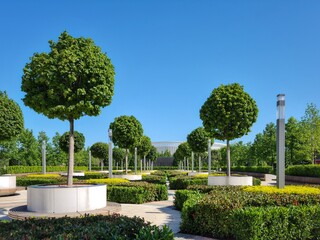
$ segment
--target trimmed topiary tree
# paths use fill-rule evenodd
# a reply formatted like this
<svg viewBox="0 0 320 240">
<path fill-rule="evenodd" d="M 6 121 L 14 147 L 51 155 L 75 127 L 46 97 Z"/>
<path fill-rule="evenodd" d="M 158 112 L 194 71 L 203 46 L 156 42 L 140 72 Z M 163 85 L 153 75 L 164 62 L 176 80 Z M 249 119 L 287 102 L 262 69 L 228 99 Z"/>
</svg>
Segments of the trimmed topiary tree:
<svg viewBox="0 0 320 240">
<path fill-rule="evenodd" d="M 192 151 L 188 143 L 186 142 L 184 142 L 179 145 L 177 149 L 173 155 L 174 158 L 173 165 L 177 167 L 179 162 L 184 160 L 184 157 L 190 157 L 191 155 L 191 151 Z"/>
<path fill-rule="evenodd" d="M 84 148 L 85 142 L 85 138 L 83 134 L 79 132 L 75 131 L 74 132 L 74 151 L 75 153 L 79 152 Z M 69 151 L 69 147 L 70 143 L 69 142 L 70 138 L 70 134 L 69 132 L 65 132 L 59 139 L 59 147 L 66 153 L 70 152 Z"/>
<path fill-rule="evenodd" d="M 49 41 L 51 51 L 48 53 L 36 53 L 31 57 L 31 61 L 27 63 L 24 69 L 24 74 L 22 78 L 22 90 L 26 93 L 23 99 L 25 105 L 40 113 L 50 118 L 56 118 L 69 121 L 70 125 L 69 155 L 68 174 L 68 186 L 73 185 L 74 149 L 74 121 L 85 115 L 92 116 L 96 116 L 100 114 L 101 108 L 110 105 L 114 91 L 114 68 L 110 60 L 90 38 L 74 38 L 64 31 L 60 36 L 58 42 Z"/>
<path fill-rule="evenodd" d="M 157 160 L 158 156 L 157 148 L 156 147 L 152 145 L 151 148 L 146 157 L 147 157 L 148 160 L 151 161 L 151 170 L 153 170 L 153 163 Z"/>
<path fill-rule="evenodd" d="M 107 143 L 99 142 L 95 143 L 90 147 L 90 148 L 92 156 L 96 158 L 100 159 L 101 165 L 102 167 L 104 162 L 108 157 L 109 154 L 108 153 L 109 147 Z"/>
<path fill-rule="evenodd" d="M 0 90 L 0 141 L 5 141 L 9 140 L 13 137 L 15 137 L 21 133 L 24 128 L 24 124 L 23 115 L 21 109 L 17 103 L 11 99 L 9 99 L 6 93 L 7 92 L 1 92 Z"/>
<path fill-rule="evenodd" d="M 199 127 L 191 132 L 187 137 L 187 141 L 192 151 L 198 154 L 199 160 L 199 171 L 200 173 L 201 165 L 201 154 L 206 152 L 208 148 L 208 144 L 209 134 L 205 130 L 203 127 Z"/>
<path fill-rule="evenodd" d="M 128 149 L 131 149 L 137 146 L 143 134 L 143 129 L 141 123 L 133 116 L 121 116 L 116 118 L 115 118 L 114 122 L 111 123 L 109 129 L 112 129 L 113 137 L 113 141 L 116 146 L 126 149 L 125 166 L 125 171 L 127 175 L 128 171 Z"/>
<path fill-rule="evenodd" d="M 209 97 L 200 109 L 200 117 L 203 122 L 204 127 L 207 132 L 215 138 L 221 140 L 227 140 L 227 175 L 230 176 L 230 140 L 241 137 L 249 132 L 251 127 L 256 120 L 258 115 L 258 109 L 255 101 L 251 98 L 249 94 L 245 92 L 242 86 L 237 83 L 233 83 L 235 84 L 223 85 L 213 90 Z"/>
<path fill-rule="evenodd" d="M 143 157 L 144 161 L 144 170 L 146 170 L 146 156 L 151 149 L 152 145 L 151 143 L 151 139 L 147 136 L 142 136 L 137 147 L 137 151 L 140 156 Z"/>
</svg>

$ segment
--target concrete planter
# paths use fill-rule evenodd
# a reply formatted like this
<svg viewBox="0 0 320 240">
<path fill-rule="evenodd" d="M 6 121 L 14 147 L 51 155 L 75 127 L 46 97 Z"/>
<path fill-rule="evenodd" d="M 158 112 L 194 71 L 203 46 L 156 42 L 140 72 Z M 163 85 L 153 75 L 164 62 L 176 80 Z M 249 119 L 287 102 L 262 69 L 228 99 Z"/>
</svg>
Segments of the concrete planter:
<svg viewBox="0 0 320 240">
<path fill-rule="evenodd" d="M 142 180 L 142 175 L 113 175 L 114 178 L 121 178 L 126 179 L 131 181 L 138 180 Z"/>
<path fill-rule="evenodd" d="M 208 179 L 208 185 L 211 186 L 252 186 L 253 182 L 253 178 L 250 176 L 229 176 L 231 177 L 225 176 L 209 176 Z"/>
<path fill-rule="evenodd" d="M 56 185 L 45 185 L 47 186 L 37 185 L 29 186 L 27 189 L 27 207 L 28 211 L 31 211 L 45 213 L 65 213 L 85 211 L 93 210 L 102 208 L 106 207 L 106 191 L 107 193 L 106 185 L 102 184 L 100 185 L 75 185 L 71 187 Z"/>
<path fill-rule="evenodd" d="M 83 172 L 73 172 L 73 177 L 81 176 L 85 176 L 85 173 Z M 68 173 L 64 172 L 60 173 L 61 176 L 68 176 Z"/>
<path fill-rule="evenodd" d="M 11 195 L 15 193 L 17 189 L 16 186 L 16 176 L 7 175 L 4 175 L 0 176 L 0 196 L 4 196 Z"/>
<path fill-rule="evenodd" d="M 204 174 L 208 175 L 208 172 L 188 172 L 188 176 L 194 176 L 200 174 Z"/>
</svg>

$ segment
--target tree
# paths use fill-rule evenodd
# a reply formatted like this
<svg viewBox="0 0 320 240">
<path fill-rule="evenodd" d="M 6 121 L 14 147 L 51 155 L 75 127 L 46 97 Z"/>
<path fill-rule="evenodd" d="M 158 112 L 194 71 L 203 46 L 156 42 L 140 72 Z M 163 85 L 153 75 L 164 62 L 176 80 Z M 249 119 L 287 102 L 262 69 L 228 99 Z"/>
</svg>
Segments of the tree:
<svg viewBox="0 0 320 240">
<path fill-rule="evenodd" d="M 49 138 L 44 131 L 40 131 L 38 135 L 37 142 L 38 140 L 38 148 L 41 153 L 42 153 L 42 142 L 45 141 L 46 145 L 46 163 L 49 165 L 55 165 L 53 164 L 55 160 L 53 154 L 53 148 Z"/>
<path fill-rule="evenodd" d="M 305 114 L 302 118 L 301 123 L 301 128 L 303 129 L 302 136 L 303 145 L 302 143 L 302 149 L 305 154 L 306 160 L 312 161 L 313 163 L 317 156 L 320 151 L 320 113 L 315 104 L 308 104 L 306 110 L 305 109 Z"/>
<path fill-rule="evenodd" d="M 124 150 L 120 148 L 115 147 L 114 149 L 113 147 L 113 158 L 116 164 L 117 163 L 119 164 L 117 165 L 122 165 L 122 163 L 125 158 L 126 154 L 125 150 Z"/>
<path fill-rule="evenodd" d="M 112 129 L 113 137 L 113 141 L 116 146 L 126 149 L 126 164 L 125 169 L 127 175 L 128 169 L 128 149 L 131 149 L 135 147 L 139 144 L 140 139 L 143 135 L 143 131 L 141 123 L 133 116 L 122 116 L 115 118 L 114 122 L 111 123 L 109 129 Z"/>
<path fill-rule="evenodd" d="M 220 140 L 227 140 L 227 175 L 230 176 L 230 140 L 232 140 L 241 137 L 249 132 L 251 127 L 256 120 L 258 113 L 258 109 L 255 101 L 251 98 L 249 94 L 244 91 L 243 87 L 236 83 L 232 84 L 222 85 L 212 91 L 212 93 L 200 109 L 200 117 L 203 122 L 205 130 L 213 137 Z"/>
<path fill-rule="evenodd" d="M 158 156 L 157 149 L 155 146 L 151 146 L 151 148 L 146 157 L 147 157 L 147 159 L 153 163 L 157 160 Z M 153 168 L 153 165 L 152 166 Z"/>
<path fill-rule="evenodd" d="M 108 155 L 109 147 L 107 143 L 100 142 L 96 142 L 98 143 L 94 143 L 90 148 L 92 156 L 96 158 L 100 159 L 101 165 L 102 166 L 103 166 L 103 162 L 105 162 L 108 157 L 109 153 Z"/>
<path fill-rule="evenodd" d="M 24 124 L 23 115 L 21 109 L 18 104 L 11 99 L 9 99 L 6 93 L 7 92 L 1 92 L 0 90 L 0 141 L 7 141 L 17 136 L 22 132 L 24 128 Z"/>
<path fill-rule="evenodd" d="M 248 166 L 249 164 L 249 157 L 250 143 L 246 144 L 245 144 L 241 141 L 235 143 L 230 146 L 231 156 L 232 157 L 231 159 L 235 166 Z"/>
<path fill-rule="evenodd" d="M 286 136 L 285 140 L 286 150 L 286 166 L 291 165 L 298 164 L 302 161 L 300 152 L 301 146 L 301 130 L 299 122 L 293 117 L 290 117 L 287 122 L 286 125 L 285 129 L 286 131 L 285 136 Z"/>
<path fill-rule="evenodd" d="M 59 144 L 60 142 L 61 135 L 57 132 L 56 132 L 54 137 L 52 138 L 53 156 L 51 164 L 54 165 L 64 165 L 66 164 L 65 160 L 66 161 L 67 156 L 65 152 L 61 149 Z M 50 162 L 47 163 L 50 164 Z"/>
<path fill-rule="evenodd" d="M 17 159 L 19 165 L 30 166 L 39 166 L 41 161 L 41 156 L 40 152 L 38 148 L 38 143 L 36 139 L 33 135 L 33 134 L 32 130 L 26 129 L 25 130 L 24 129 L 20 135 L 19 135 L 17 143 L 18 149 Z"/>
<path fill-rule="evenodd" d="M 198 154 L 199 160 L 199 170 L 200 172 L 201 154 L 207 151 L 208 147 L 208 142 L 209 136 L 208 134 L 203 127 L 199 127 L 191 132 L 187 137 L 187 141 L 192 151 Z"/>
<path fill-rule="evenodd" d="M 173 164 L 174 166 L 178 166 L 179 162 L 184 160 L 184 157 L 190 157 L 191 155 L 191 149 L 188 143 L 186 142 L 184 142 L 179 145 L 173 156 L 174 158 Z"/>
<path fill-rule="evenodd" d="M 150 138 L 146 136 L 142 136 L 140 139 L 139 143 L 137 147 L 137 151 L 139 155 L 140 156 L 144 158 L 144 170 L 146 170 L 146 156 L 149 152 L 150 151 L 152 146 Z"/>
<path fill-rule="evenodd" d="M 95 45 L 92 39 L 88 38 L 74 38 L 64 31 L 60 36 L 58 42 L 49 41 L 51 51 L 48 53 L 35 53 L 32 57 L 30 62 L 25 65 L 22 81 L 22 90 L 26 93 L 23 99 L 25 105 L 40 113 L 50 118 L 57 118 L 61 120 L 68 120 L 70 124 L 70 128 L 68 176 L 68 186 L 73 185 L 74 149 L 74 121 L 85 115 L 92 116 L 96 116 L 100 114 L 101 108 L 110 105 L 114 91 L 114 69 L 112 63 L 105 53 L 102 52 L 100 48 Z"/>
<path fill-rule="evenodd" d="M 83 134 L 79 132 L 75 131 L 74 132 L 74 151 L 75 153 L 79 152 L 84 148 L 85 142 L 85 138 Z M 60 138 L 59 141 L 59 145 L 62 150 L 67 153 L 69 152 L 69 148 L 70 144 L 69 139 L 70 141 L 70 134 L 69 132 L 65 132 Z"/>
</svg>

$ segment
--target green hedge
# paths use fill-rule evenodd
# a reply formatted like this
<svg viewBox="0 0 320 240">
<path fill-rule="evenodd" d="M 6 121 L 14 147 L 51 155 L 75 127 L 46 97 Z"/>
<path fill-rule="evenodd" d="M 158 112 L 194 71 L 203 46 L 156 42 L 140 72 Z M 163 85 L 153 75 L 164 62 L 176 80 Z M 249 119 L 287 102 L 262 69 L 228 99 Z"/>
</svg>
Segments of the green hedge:
<svg viewBox="0 0 320 240">
<path fill-rule="evenodd" d="M 290 166 L 285 170 L 285 174 L 288 175 L 297 176 L 314 177 L 320 177 L 320 165 L 293 165 L 295 166 Z"/>
<path fill-rule="evenodd" d="M 21 186 L 26 187 L 31 185 L 48 184 L 66 184 L 67 182 L 66 178 L 58 177 L 60 178 L 36 178 L 20 177 L 16 177 L 16 184 L 17 186 Z"/>
<path fill-rule="evenodd" d="M 14 240 L 17 239 L 63 239 L 68 240 L 75 239 L 115 239 L 119 240 L 132 239 L 140 239 L 144 240 L 153 239 L 157 240 L 164 239 L 173 239 L 173 233 L 168 227 L 161 228 L 146 222 L 141 218 L 135 217 L 131 218 L 114 214 L 115 215 L 103 216 L 87 216 L 79 218 L 69 218 L 69 217 L 45 219 L 30 219 L 22 221 L 14 220 L 10 222 L 0 222 L 0 230 L 1 234 L 0 239 Z"/>
<path fill-rule="evenodd" d="M 222 239 L 227 238 L 234 238 L 234 232 L 232 232 L 232 224 L 236 221 L 233 217 L 234 212 L 240 209 L 244 209 L 248 207 L 257 207 L 261 209 L 268 207 L 279 207 L 292 208 L 298 206 L 302 206 L 315 205 L 319 206 L 320 202 L 320 196 L 317 194 L 281 194 L 273 193 L 251 192 L 246 192 L 240 189 L 242 188 L 218 187 L 213 187 L 208 194 L 204 195 L 201 199 L 197 198 L 191 198 L 185 201 L 182 210 L 182 215 L 181 230 L 182 232 Z M 313 222 L 314 226 L 318 224 L 317 222 Z M 254 238 L 258 240 L 262 238 Z"/>
<path fill-rule="evenodd" d="M 130 183 L 124 183 L 117 185 L 107 185 L 107 197 L 108 201 L 111 201 L 121 203 L 128 203 L 139 204 L 147 202 L 155 201 L 168 200 L 168 191 L 165 185 L 158 184 L 154 184 L 143 182 L 134 182 Z"/>
<path fill-rule="evenodd" d="M 320 239 L 320 208 L 317 206 L 292 206 L 288 207 L 268 207 L 264 208 L 250 207 L 242 209 L 237 209 L 232 213 L 231 227 L 230 227 L 232 234 L 235 239 L 242 239 L 253 240 L 258 239 L 262 240 L 277 239 L 290 239 L 294 240 L 299 239 Z"/>
<path fill-rule="evenodd" d="M 199 191 L 181 190 L 177 190 L 175 193 L 174 205 L 176 209 L 181 211 L 183 207 L 183 205 L 188 199 L 193 198 L 199 199 L 203 197 L 202 196 L 199 192 Z"/>
<path fill-rule="evenodd" d="M 41 173 L 42 171 L 42 166 L 8 166 L 4 169 L 3 167 L 0 171 L 4 174 L 11 174 L 30 173 Z M 46 169 L 47 172 L 59 172 L 63 171 L 66 172 L 67 170 L 67 166 L 47 166 Z M 89 168 L 86 166 L 75 166 L 74 169 L 76 171 L 85 171 Z"/>
<path fill-rule="evenodd" d="M 164 175 L 142 175 L 142 181 L 148 182 L 151 183 L 162 184 L 166 184 L 166 176 Z"/>
<path fill-rule="evenodd" d="M 108 177 L 108 174 L 107 173 L 93 172 L 85 172 L 85 175 L 83 176 L 77 176 L 77 178 L 81 180 L 86 179 L 102 179 Z"/>
<path fill-rule="evenodd" d="M 176 176 L 178 177 L 173 177 L 169 178 L 170 185 L 170 189 L 176 189 L 174 190 L 185 189 L 191 185 L 207 185 L 208 183 L 208 179 L 206 178 L 199 178 L 189 177 L 181 176 L 183 177 Z"/>
<path fill-rule="evenodd" d="M 273 173 L 273 168 L 270 166 L 235 166 L 237 167 L 232 167 L 231 169 L 232 171 L 243 172 L 248 172 L 265 173 Z"/>
</svg>

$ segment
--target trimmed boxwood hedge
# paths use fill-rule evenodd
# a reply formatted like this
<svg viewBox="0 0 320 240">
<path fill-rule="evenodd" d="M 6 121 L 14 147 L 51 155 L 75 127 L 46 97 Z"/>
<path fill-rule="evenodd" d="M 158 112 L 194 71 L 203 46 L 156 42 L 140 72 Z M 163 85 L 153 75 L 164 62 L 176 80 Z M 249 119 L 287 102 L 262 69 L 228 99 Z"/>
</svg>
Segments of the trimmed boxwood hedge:
<svg viewBox="0 0 320 240">
<path fill-rule="evenodd" d="M 164 239 L 173 239 L 173 232 L 167 227 L 161 228 L 146 222 L 141 218 L 135 217 L 131 218 L 114 214 L 115 215 L 103 216 L 88 216 L 77 218 L 68 218 L 70 217 L 43 219 L 29 219 L 22 221 L 14 220 L 10 222 L 0 222 L 0 239 L 12 240 L 19 239 L 63 239 L 67 240 L 86 239 L 115 239 L 119 240 L 134 239 L 140 239 L 144 240 L 153 239 L 157 240 Z"/>
<path fill-rule="evenodd" d="M 320 165 L 316 165 L 312 164 L 314 165 L 298 165 L 290 166 L 285 170 L 285 174 L 288 175 L 297 176 L 314 177 L 320 177 Z"/>
<path fill-rule="evenodd" d="M 123 183 L 116 185 L 107 185 L 107 197 L 108 201 L 111 201 L 121 203 L 127 203 L 140 204 L 146 202 L 168 200 L 168 191 L 165 185 L 159 184 L 153 184 L 145 182 L 133 182 L 131 183 Z"/>
<path fill-rule="evenodd" d="M 174 190 L 185 189 L 191 185 L 207 185 L 208 183 L 208 179 L 206 178 L 197 178 L 185 176 L 181 176 L 183 177 L 173 177 L 169 179 L 170 185 L 169 184 L 170 189 L 176 189 Z"/>
<path fill-rule="evenodd" d="M 235 238 L 234 232 L 233 223 L 242 221 L 242 217 L 235 217 L 234 214 L 242 209 L 253 208 L 257 208 L 257 211 L 268 211 L 264 208 L 292 208 L 291 212 L 297 211 L 312 211 L 307 208 L 313 205 L 319 208 L 320 202 L 320 194 L 286 194 L 254 192 L 245 192 L 239 187 L 215 187 L 213 188 L 204 188 L 208 193 L 201 198 L 192 196 L 184 202 L 182 210 L 182 220 L 180 228 L 182 232 L 217 238 Z M 315 219 L 308 225 L 307 231 L 311 236 L 315 232 L 319 233 L 319 220 Z M 293 213 L 292 217 L 288 217 L 285 223 L 291 224 L 292 228 L 299 229 L 302 225 L 296 225 L 294 216 L 299 216 Z M 281 213 L 278 220 L 277 217 L 273 220 L 268 220 L 266 217 L 264 224 L 270 224 L 268 221 L 281 222 Z M 240 229 L 240 224 L 236 231 L 250 231 L 245 229 L 252 227 L 254 225 L 243 225 L 244 229 Z M 284 231 L 287 225 L 274 224 L 279 228 L 279 232 Z M 268 234 L 263 238 L 259 237 L 245 238 L 246 239 L 279 239 L 277 238 L 268 238 Z M 289 234 L 288 238 L 279 238 L 282 239 L 318 239 L 316 238 L 291 238 Z M 273 211 L 268 215 L 272 218 Z M 259 230 L 257 230 L 251 231 L 255 234 L 260 234 L 254 232 Z M 299 207 L 305 206 L 302 210 Z M 179 201 L 183 201 L 181 196 Z M 278 210 L 284 212 L 288 210 Z M 305 221 L 302 216 L 301 221 Z M 240 237 L 237 239 L 245 239 Z"/>
<path fill-rule="evenodd" d="M 61 177 L 57 178 L 42 178 L 44 177 L 38 178 L 20 177 L 16 177 L 16 184 L 17 186 L 21 186 L 26 187 L 31 185 L 48 184 L 66 184 L 66 178 Z"/>
<path fill-rule="evenodd" d="M 166 184 L 166 176 L 164 175 L 142 175 L 142 181 L 148 182 L 151 183 L 162 184 Z"/>
<path fill-rule="evenodd" d="M 41 173 L 42 171 L 42 166 L 8 166 L 4 169 L 3 167 L 0 171 L 4 174 L 12 174 L 31 173 Z M 64 171 L 65 173 L 67 170 L 67 166 L 47 166 L 46 169 L 47 172 L 60 172 Z M 85 171 L 89 168 L 86 166 L 75 166 L 74 169 L 76 171 Z"/>
</svg>

